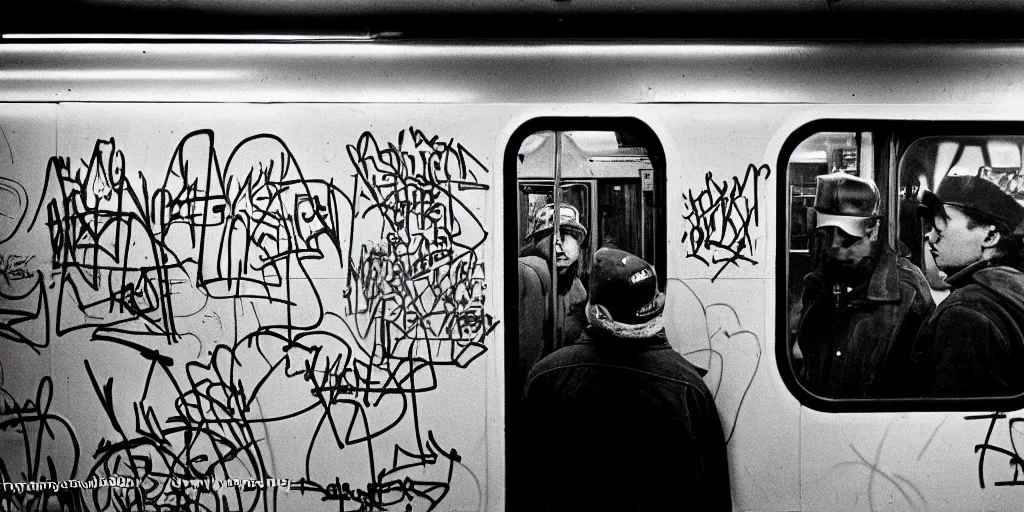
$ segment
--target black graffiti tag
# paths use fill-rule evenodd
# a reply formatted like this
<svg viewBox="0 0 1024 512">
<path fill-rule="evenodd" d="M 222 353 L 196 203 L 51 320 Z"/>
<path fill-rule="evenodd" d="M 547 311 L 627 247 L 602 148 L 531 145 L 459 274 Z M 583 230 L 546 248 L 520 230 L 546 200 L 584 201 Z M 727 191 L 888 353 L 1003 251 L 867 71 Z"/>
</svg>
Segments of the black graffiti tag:
<svg viewBox="0 0 1024 512">
<path fill-rule="evenodd" d="M 175 146 L 166 167 L 132 168 L 132 154 L 112 137 L 98 138 L 85 158 L 55 155 L 48 160 L 41 193 L 30 212 L 20 183 L 0 179 L 0 194 L 18 198 L 0 202 L 0 241 L 0 325 L 0 449 L 0 479 L 2 483 L 130 478 L 139 485 L 56 493 L 60 505 L 71 510 L 277 510 L 283 502 L 277 487 L 223 488 L 212 483 L 239 479 L 264 481 L 287 475 L 291 490 L 337 502 L 336 510 L 429 511 L 440 507 L 456 483 L 455 468 L 467 469 L 448 432 L 432 430 L 422 414 L 422 396 L 444 389 L 443 379 L 477 361 L 488 351 L 498 320 L 489 311 L 484 245 L 490 236 L 474 205 L 486 200 L 488 167 L 461 143 L 410 127 L 380 142 L 369 130 L 346 146 L 350 162 L 309 172 L 281 136 L 260 132 L 231 145 L 226 159 L 219 157 L 214 130 L 201 128 L 185 135 Z M 4 390 L 4 359 L 11 342 L 41 355 L 52 333 L 59 338 L 78 334 L 118 352 L 116 364 L 104 358 L 82 358 L 85 391 L 95 398 L 74 404 L 80 414 L 93 415 L 104 428 L 79 438 L 69 420 L 49 411 L 54 377 L 43 375 L 34 402 Z M 0 511 L 42 509 L 51 496 L 0 490 Z M 52 255 L 9 253 L 28 232 L 50 248 Z M 289 433 L 289 442 L 270 447 L 267 427 Z M 57 449 L 71 447 L 74 457 L 52 457 Z M 88 441 L 91 456 L 80 462 L 80 450 Z M 211 482 L 197 488 L 176 482 Z M 28 227 L 17 233 L 23 216 Z"/>
<path fill-rule="evenodd" d="M 771 170 L 767 164 L 756 166 L 750 163 L 743 176 L 720 181 L 714 180 L 710 171 L 705 174 L 705 188 L 699 191 L 691 190 L 684 194 L 684 220 L 690 225 L 680 241 L 687 245 L 687 258 L 695 258 L 708 266 L 719 265 L 718 270 L 711 279 L 716 280 L 729 265 L 739 266 L 740 261 L 755 265 L 759 263 L 753 258 L 756 242 L 751 236 L 750 227 L 759 225 L 758 188 L 760 180 L 770 178 Z"/>
<path fill-rule="evenodd" d="M 979 454 L 978 470 L 980 488 L 985 489 L 985 464 L 986 452 L 992 452 L 1006 456 L 1009 460 L 1009 467 L 1013 468 L 1013 479 L 994 482 L 994 486 L 1015 486 L 1024 485 L 1024 475 L 1022 471 L 1024 467 L 1024 459 L 1020 456 L 1019 451 L 1022 447 L 1015 446 L 1024 431 L 1024 418 L 1015 417 L 1008 420 L 1007 427 L 1010 437 L 1010 449 L 990 443 L 991 437 L 998 421 L 1007 418 L 1006 414 L 997 412 L 992 414 L 972 416 L 966 416 L 964 420 L 990 420 L 989 426 L 986 433 L 984 442 L 974 447 L 975 452 Z"/>
</svg>

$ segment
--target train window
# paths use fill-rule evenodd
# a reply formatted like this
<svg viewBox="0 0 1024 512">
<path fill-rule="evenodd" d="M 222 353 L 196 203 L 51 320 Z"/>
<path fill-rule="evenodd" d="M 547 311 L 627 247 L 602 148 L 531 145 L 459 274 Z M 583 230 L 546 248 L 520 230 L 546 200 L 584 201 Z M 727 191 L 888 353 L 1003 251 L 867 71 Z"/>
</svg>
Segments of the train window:
<svg viewBox="0 0 1024 512">
<path fill-rule="evenodd" d="M 507 315 L 506 373 L 507 425 L 510 503 L 514 504 L 517 494 L 517 409 L 529 371 L 540 359 L 577 340 L 588 323 L 586 312 L 591 257 L 602 246 L 629 251 L 653 264 L 662 288 L 665 284 L 664 159 L 662 147 L 649 127 L 633 119 L 583 119 L 538 119 L 524 125 L 512 138 L 506 151 L 506 202 L 510 214 L 514 202 L 516 215 L 506 217 L 506 247 L 510 248 L 505 268 L 518 268 L 518 273 L 507 272 L 506 282 L 509 307 L 518 311 Z"/>
<path fill-rule="evenodd" d="M 1024 392 L 1024 272 L 1024 135 L 1004 135 L 993 126 L 913 122 L 856 123 L 847 131 L 806 131 L 794 136 L 781 155 L 787 174 L 788 218 L 785 245 L 787 316 L 779 347 L 789 365 L 780 366 L 806 405 L 828 410 L 870 410 L 878 407 L 903 410 L 986 409 L 1020 402 Z"/>
</svg>

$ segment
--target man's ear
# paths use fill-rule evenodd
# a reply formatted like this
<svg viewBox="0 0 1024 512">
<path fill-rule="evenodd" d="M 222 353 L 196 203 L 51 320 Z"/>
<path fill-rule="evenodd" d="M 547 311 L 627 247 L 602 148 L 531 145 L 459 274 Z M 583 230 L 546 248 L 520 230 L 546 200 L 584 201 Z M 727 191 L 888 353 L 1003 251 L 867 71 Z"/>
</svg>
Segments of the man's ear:
<svg viewBox="0 0 1024 512">
<path fill-rule="evenodd" d="M 982 247 L 983 249 L 996 247 L 1001 239 L 1001 234 L 995 226 L 988 226 L 988 234 L 982 242 Z"/>
</svg>

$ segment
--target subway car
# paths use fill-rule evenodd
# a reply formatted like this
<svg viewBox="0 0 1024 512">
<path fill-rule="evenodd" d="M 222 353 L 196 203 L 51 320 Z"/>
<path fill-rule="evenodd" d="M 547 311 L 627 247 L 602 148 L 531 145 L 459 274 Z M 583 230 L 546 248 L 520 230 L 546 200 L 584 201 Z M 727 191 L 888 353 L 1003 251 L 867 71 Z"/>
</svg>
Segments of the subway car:
<svg viewBox="0 0 1024 512">
<path fill-rule="evenodd" d="M 650 262 L 667 297 L 664 319 L 668 343 L 702 372 L 722 425 L 735 510 L 1019 510 L 1024 499 L 1024 369 L 1016 365 L 1024 317 L 1015 334 L 979 348 L 952 341 L 920 357 L 921 338 L 948 300 L 961 300 L 939 244 L 953 235 L 951 207 L 1012 212 L 1024 201 L 1024 44 L 981 29 L 956 42 L 941 42 L 919 27 L 910 37 L 844 37 L 847 22 L 866 23 L 869 17 L 830 17 L 844 4 L 827 1 L 814 16 L 781 6 L 770 21 L 792 15 L 819 28 L 772 37 L 751 1 L 736 29 L 724 11 L 675 35 L 664 20 L 629 18 L 637 32 L 600 34 L 562 27 L 558 9 L 532 4 L 538 23 L 522 37 L 468 26 L 464 37 L 415 32 L 417 9 L 407 8 L 404 29 L 389 32 L 388 17 L 370 20 L 380 31 L 351 35 L 325 34 L 322 27 L 299 34 L 156 34 L 128 24 L 103 33 L 47 32 L 44 20 L 25 28 L 5 24 L 0 57 L 0 510 L 209 510 L 480 511 L 531 510 L 531 489 L 509 482 L 519 421 L 517 259 L 542 208 L 572 206 L 587 234 L 580 240 L 579 275 L 586 288 L 590 257 L 603 246 L 624 249 Z M 844 270 L 861 280 L 827 281 L 835 255 L 864 241 L 876 250 Z M 1016 237 L 1010 216 L 990 215 L 986 236 Z M 856 352 L 888 344 L 851 372 L 836 369 Z M 704 5 L 651 3 L 680 21 Z M 993 287 L 1013 288 L 1016 270 L 1008 267 Z M 965 380 L 928 388 L 937 371 Z M 953 184 L 970 182 L 997 195 L 981 197 Z M 1012 34 L 1007 19 L 986 11 L 984 19 Z M 852 328 L 840 313 L 852 308 L 864 319 Z M 961 14 L 951 11 L 940 19 L 950 31 Z M 974 257 L 993 252 L 983 237 Z M 680 511 L 699 505 L 681 494 Z M 657 38 L 638 37 L 648 22 Z M 916 10 L 897 18 L 912 27 Z"/>
</svg>

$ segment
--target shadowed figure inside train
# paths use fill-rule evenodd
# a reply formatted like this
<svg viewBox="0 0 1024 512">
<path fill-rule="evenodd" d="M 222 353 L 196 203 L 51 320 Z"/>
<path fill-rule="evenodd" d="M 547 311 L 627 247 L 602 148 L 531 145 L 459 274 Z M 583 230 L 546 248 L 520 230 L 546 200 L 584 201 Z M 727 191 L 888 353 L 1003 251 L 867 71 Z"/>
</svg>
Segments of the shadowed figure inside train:
<svg viewBox="0 0 1024 512">
<path fill-rule="evenodd" d="M 560 216 L 556 233 L 554 220 L 555 204 L 548 204 L 540 208 L 533 217 L 529 230 L 519 254 L 518 265 L 519 299 L 519 369 L 515 388 L 520 390 L 531 368 L 543 357 L 576 340 L 586 325 L 585 308 L 587 293 L 579 277 L 581 246 L 587 236 L 587 229 L 581 224 L 578 209 L 564 202 L 559 208 Z M 556 270 L 555 283 L 552 289 L 552 260 Z"/>
<path fill-rule="evenodd" d="M 803 280 L 802 307 L 794 350 L 794 361 L 801 383 L 816 395 L 831 398 L 858 398 L 900 396 L 908 389 L 906 378 L 913 341 L 922 322 L 936 308 L 923 273 L 904 256 L 886 243 L 879 215 L 880 194 L 872 181 L 843 173 L 834 173 L 817 177 L 814 207 L 815 227 L 811 248 L 812 270 Z"/>
<path fill-rule="evenodd" d="M 560 203 L 557 230 L 555 224 L 555 204 L 549 203 L 539 208 L 532 217 L 519 253 L 518 264 L 518 359 L 506 385 L 510 391 L 510 406 L 507 412 L 509 425 L 518 425 L 520 416 L 519 405 L 527 375 L 537 362 L 557 349 L 570 344 L 578 338 L 586 325 L 585 308 L 588 294 L 579 277 L 581 246 L 589 233 L 580 221 L 579 210 L 566 203 Z M 508 436 L 508 468 L 509 510 L 531 510 L 531 505 L 518 502 L 531 491 L 519 486 L 528 480 L 521 456 L 524 440 L 522 430 L 512 426 Z"/>
</svg>

